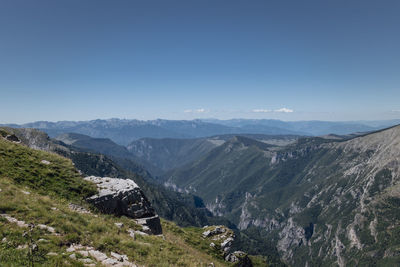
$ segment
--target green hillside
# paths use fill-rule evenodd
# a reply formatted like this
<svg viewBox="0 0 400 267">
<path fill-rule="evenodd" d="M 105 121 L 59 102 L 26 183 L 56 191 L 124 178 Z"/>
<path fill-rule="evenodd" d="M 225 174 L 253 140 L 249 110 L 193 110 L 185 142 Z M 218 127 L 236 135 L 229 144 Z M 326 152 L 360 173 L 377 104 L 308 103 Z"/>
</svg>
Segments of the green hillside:
<svg viewBox="0 0 400 267">
<path fill-rule="evenodd" d="M 146 138 L 134 141 L 127 146 L 127 149 L 138 157 L 152 163 L 160 169 L 156 174 L 160 174 L 165 171 L 178 167 L 190 162 L 207 153 L 224 141 L 217 138 L 212 139 L 208 138 L 186 139 L 178 139 L 166 138 L 162 139 Z"/>
<path fill-rule="evenodd" d="M 162 220 L 164 236 L 146 236 L 136 235 L 133 239 L 129 234 L 128 229 L 140 230 L 141 226 L 135 224 L 133 220 L 127 218 L 100 214 L 82 200 L 95 192 L 93 184 L 83 181 L 70 160 L 52 153 L 34 150 L 13 142 L 0 138 L 0 241 L 0 266 L 28 266 L 32 263 L 36 266 L 83 266 L 83 260 L 96 263 L 95 257 L 90 255 L 86 257 L 68 250 L 72 244 L 79 244 L 85 246 L 111 257 L 112 253 L 124 254 L 135 264 L 150 266 L 206 266 L 212 262 L 217 266 L 230 265 L 222 260 L 222 254 L 210 247 L 208 242 L 201 237 L 202 228 L 180 228 L 168 221 Z M 81 210 L 72 209 L 71 204 L 80 206 Z M 118 227 L 115 223 L 123 223 L 123 227 Z"/>
<path fill-rule="evenodd" d="M 275 149 L 274 146 L 244 137 L 237 137 L 233 138 L 221 146 L 216 148 L 199 160 L 182 168 L 176 170 L 169 173 L 165 176 L 167 184 L 175 184 L 180 188 L 188 190 L 200 196 L 209 204 L 208 208 L 218 214 L 217 207 L 212 206 L 212 202 L 232 192 L 237 192 L 229 197 L 231 198 L 230 206 L 224 207 L 224 211 L 231 211 L 234 207 L 234 203 L 241 204 L 242 200 L 239 195 L 244 196 L 247 188 L 257 187 L 257 182 L 263 182 L 264 177 L 261 175 L 268 167 L 268 163 L 265 155 L 268 148 Z"/>
<path fill-rule="evenodd" d="M 117 144 L 111 140 L 107 138 L 94 138 L 86 135 L 74 133 L 67 133 L 56 137 L 55 139 L 82 151 L 94 153 L 100 153 L 107 156 L 111 158 L 116 162 L 117 162 L 125 168 L 134 172 L 139 173 L 143 176 L 149 176 L 148 171 L 150 171 L 153 173 L 157 173 L 161 171 L 151 162 L 135 156 L 134 154 L 130 153 L 126 147 Z"/>
<path fill-rule="evenodd" d="M 71 199 L 82 198 L 87 197 L 96 192 L 94 186 L 82 180 L 80 175 L 73 165 L 71 161 L 55 154 L 29 149 L 21 145 L 6 141 L 0 137 L 1 146 L 0 155 L 0 176 L 10 178 L 16 183 L 24 186 L 28 186 L 36 190 L 41 193 L 51 194 L 55 196 Z"/>
<path fill-rule="evenodd" d="M 134 141 L 127 146 L 128 150 L 137 157 L 151 163 L 160 169 L 159 174 L 163 174 L 167 171 L 181 167 L 191 162 L 193 162 L 204 156 L 215 148 L 236 136 L 227 134 L 203 138 L 189 139 L 178 139 L 166 138 L 162 139 L 146 138 Z M 241 134 L 241 136 L 262 141 L 262 142 L 272 144 L 283 146 L 291 143 L 297 140 L 298 136 L 284 135 L 273 135 L 251 134 Z"/>
</svg>

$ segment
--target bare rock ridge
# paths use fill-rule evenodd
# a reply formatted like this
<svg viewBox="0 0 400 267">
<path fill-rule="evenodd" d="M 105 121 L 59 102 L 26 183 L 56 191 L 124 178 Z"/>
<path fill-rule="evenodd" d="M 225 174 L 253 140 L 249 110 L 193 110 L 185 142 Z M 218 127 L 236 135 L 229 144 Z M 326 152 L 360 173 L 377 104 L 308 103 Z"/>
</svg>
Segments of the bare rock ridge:
<svg viewBox="0 0 400 267">
<path fill-rule="evenodd" d="M 114 214 L 118 216 L 126 216 L 136 220 L 138 224 L 142 225 L 143 232 L 156 235 L 162 234 L 162 230 L 159 217 L 156 213 L 140 188 L 134 181 L 127 179 L 121 179 L 106 177 L 89 176 L 84 178 L 85 180 L 90 181 L 96 184 L 98 189 L 98 193 L 86 200 L 105 213 Z"/>
</svg>

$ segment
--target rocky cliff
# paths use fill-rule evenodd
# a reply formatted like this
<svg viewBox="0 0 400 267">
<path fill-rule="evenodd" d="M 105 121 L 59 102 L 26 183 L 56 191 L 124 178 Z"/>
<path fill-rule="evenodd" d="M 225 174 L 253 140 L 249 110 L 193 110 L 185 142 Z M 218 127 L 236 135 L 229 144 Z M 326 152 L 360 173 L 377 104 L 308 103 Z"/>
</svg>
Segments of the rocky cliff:
<svg viewBox="0 0 400 267">
<path fill-rule="evenodd" d="M 138 224 L 142 225 L 142 229 L 144 233 L 159 235 L 157 234 L 162 234 L 162 230 L 159 217 L 154 210 L 142 191 L 136 183 L 131 180 L 105 177 L 87 176 L 85 180 L 95 183 L 98 189 L 98 193 L 95 195 L 87 199 L 89 203 L 91 203 L 97 207 L 101 212 L 112 214 L 119 216 L 126 216 L 130 218 L 135 219 Z"/>
</svg>

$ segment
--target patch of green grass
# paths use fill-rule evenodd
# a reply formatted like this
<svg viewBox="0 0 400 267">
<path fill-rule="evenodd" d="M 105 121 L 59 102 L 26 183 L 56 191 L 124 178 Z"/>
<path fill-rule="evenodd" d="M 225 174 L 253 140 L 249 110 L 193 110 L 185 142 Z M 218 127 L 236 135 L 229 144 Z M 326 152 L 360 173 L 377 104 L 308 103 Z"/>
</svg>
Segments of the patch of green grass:
<svg viewBox="0 0 400 267">
<path fill-rule="evenodd" d="M 90 196 L 96 192 L 95 186 L 83 180 L 75 168 L 70 160 L 55 154 L 31 149 L 19 144 L 12 143 L 0 138 L 0 175 L 11 179 L 18 184 L 27 186 L 36 190 L 40 193 L 53 196 L 60 197 L 67 199 L 81 199 Z M 43 159 L 51 163 L 47 165 L 42 163 Z"/>
<path fill-rule="evenodd" d="M 7 131 L 3 130 L 5 129 L 0 129 L 0 137 L 6 137 L 8 135 Z"/>
</svg>

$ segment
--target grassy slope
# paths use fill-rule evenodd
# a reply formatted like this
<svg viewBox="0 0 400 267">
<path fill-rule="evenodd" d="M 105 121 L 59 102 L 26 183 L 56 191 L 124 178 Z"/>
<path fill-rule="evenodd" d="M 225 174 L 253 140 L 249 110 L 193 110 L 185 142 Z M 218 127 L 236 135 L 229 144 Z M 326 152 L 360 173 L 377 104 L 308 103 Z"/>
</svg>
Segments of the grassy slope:
<svg viewBox="0 0 400 267">
<path fill-rule="evenodd" d="M 72 164 L 70 160 L 59 156 L 55 154 L 29 149 L 21 145 L 15 144 L 1 139 L 0 148 L 0 176 L 11 178 L 17 183 L 29 186 L 43 193 L 48 193 L 63 197 L 68 199 L 88 196 L 95 193 L 95 187 L 92 185 L 82 180 L 79 174 Z M 42 159 L 51 162 L 49 165 L 43 164 Z"/>
<path fill-rule="evenodd" d="M 0 138 L 0 208 L 0 213 L 6 213 L 27 223 L 41 223 L 55 228 L 61 234 L 57 236 L 35 228 L 32 235 L 34 241 L 43 238 L 49 242 L 39 242 L 39 254 L 44 256 L 37 259 L 42 266 L 64 266 L 66 261 L 75 266 L 81 266 L 79 262 L 71 259 L 66 251 L 71 243 L 78 243 L 91 246 L 106 253 L 115 252 L 128 255 L 129 259 L 138 264 L 143 264 L 147 266 L 206 266 L 210 261 L 220 266 L 227 265 L 218 254 L 212 250 L 207 242 L 200 237 L 201 228 L 180 228 L 168 221 L 162 221 L 165 238 L 153 236 L 137 236 L 135 241 L 126 233 L 127 228 L 141 228 L 126 217 L 117 218 L 113 216 L 94 213 L 90 214 L 81 214 L 70 210 L 67 204 L 73 202 L 88 207 L 82 202 L 82 198 L 93 192 L 93 186 L 81 180 L 71 161 L 51 153 L 33 150 L 18 144 L 11 143 Z M 27 244 L 27 238 L 22 235 L 25 230 L 0 218 L 0 241 L 5 237 L 7 241 L 0 243 L 0 262 L 2 266 L 27 266 L 27 249 L 16 249 L 20 245 Z M 115 226 L 115 222 L 124 222 L 124 228 L 120 229 Z M 48 252 L 55 252 L 59 256 L 46 256 Z M 43 160 L 47 160 L 52 163 L 48 165 L 39 163 Z M 23 193 L 28 190 L 30 194 Z"/>
</svg>

